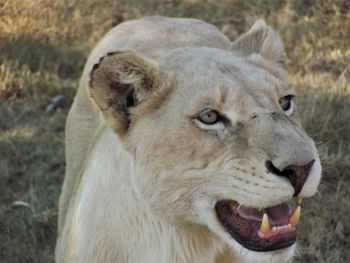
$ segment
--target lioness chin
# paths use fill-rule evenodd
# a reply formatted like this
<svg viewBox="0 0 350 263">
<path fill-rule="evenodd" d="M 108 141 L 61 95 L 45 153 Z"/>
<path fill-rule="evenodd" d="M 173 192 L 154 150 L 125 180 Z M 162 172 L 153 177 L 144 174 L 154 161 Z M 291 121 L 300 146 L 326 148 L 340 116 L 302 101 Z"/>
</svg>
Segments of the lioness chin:
<svg viewBox="0 0 350 263">
<path fill-rule="evenodd" d="M 56 249 L 56 262 L 285 262 L 290 260 L 294 251 L 301 206 L 292 205 L 297 200 L 311 196 L 317 191 L 321 173 L 320 161 L 314 144 L 302 128 L 295 107 L 293 90 L 287 83 L 287 75 L 280 64 L 284 52 L 282 42 L 276 33 L 261 20 L 257 21 L 248 32 L 232 42 L 213 26 L 197 20 L 150 17 L 121 24 L 109 31 L 93 50 L 85 66 L 77 94 L 67 119 L 66 132 L 66 173 L 59 206 L 59 234 Z"/>
</svg>

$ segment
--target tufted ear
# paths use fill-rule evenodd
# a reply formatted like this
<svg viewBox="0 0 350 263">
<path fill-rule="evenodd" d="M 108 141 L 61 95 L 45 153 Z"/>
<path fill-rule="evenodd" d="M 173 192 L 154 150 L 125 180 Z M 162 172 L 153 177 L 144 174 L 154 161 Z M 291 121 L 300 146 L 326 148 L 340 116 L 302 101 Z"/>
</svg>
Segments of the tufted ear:
<svg viewBox="0 0 350 263">
<path fill-rule="evenodd" d="M 281 39 L 277 33 L 269 26 L 266 25 L 265 21 L 260 19 L 261 20 L 256 21 L 249 31 L 241 36 L 235 41 L 232 44 L 231 50 L 236 52 L 245 57 L 249 56 L 252 54 L 259 54 L 266 59 L 270 60 L 274 62 L 278 63 L 283 61 L 284 53 L 284 47 Z"/>
<path fill-rule="evenodd" d="M 90 94 L 102 112 L 109 126 L 120 136 L 124 135 L 129 127 L 130 123 L 130 110 L 148 98 L 153 91 L 158 85 L 158 67 L 154 62 L 142 57 L 134 52 L 128 51 L 121 52 L 109 53 L 100 59 L 98 63 L 94 65 L 90 74 Z"/>
</svg>

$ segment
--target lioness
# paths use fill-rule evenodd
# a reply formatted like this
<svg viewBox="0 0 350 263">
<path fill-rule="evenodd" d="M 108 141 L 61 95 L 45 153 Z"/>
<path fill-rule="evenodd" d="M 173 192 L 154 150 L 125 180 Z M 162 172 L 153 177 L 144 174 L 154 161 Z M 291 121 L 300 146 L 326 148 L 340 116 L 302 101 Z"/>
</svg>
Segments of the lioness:
<svg viewBox="0 0 350 263">
<path fill-rule="evenodd" d="M 66 174 L 59 206 L 59 235 L 56 248 L 56 262 L 102 263 L 115 262 L 285 262 L 291 259 L 294 251 L 301 206 L 294 208 L 285 202 L 311 196 L 317 191 L 321 173 L 321 165 L 315 145 L 302 128 L 293 101 L 294 91 L 287 83 L 287 76 L 280 64 L 284 52 L 281 40 L 275 32 L 261 20 L 257 21 L 248 32 L 232 42 L 213 26 L 198 20 L 149 17 L 121 24 L 109 31 L 93 50 L 86 64 L 77 94 L 67 119 L 66 134 Z"/>
</svg>

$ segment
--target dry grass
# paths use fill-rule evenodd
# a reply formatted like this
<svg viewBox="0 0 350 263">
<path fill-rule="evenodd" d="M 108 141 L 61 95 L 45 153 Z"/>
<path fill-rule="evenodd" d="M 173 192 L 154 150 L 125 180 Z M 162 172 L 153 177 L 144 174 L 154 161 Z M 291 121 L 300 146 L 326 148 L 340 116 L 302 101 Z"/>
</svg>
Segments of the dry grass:
<svg viewBox="0 0 350 263">
<path fill-rule="evenodd" d="M 63 131 L 66 114 L 73 97 L 81 70 L 90 49 L 108 28 L 125 20 L 147 15 L 185 16 L 199 18 L 216 25 L 233 39 L 246 30 L 255 19 L 262 17 L 277 29 L 285 40 L 288 58 L 286 64 L 290 74 L 290 81 L 299 91 L 299 109 L 307 131 L 316 139 L 324 167 L 324 175 L 318 196 L 305 202 L 299 241 L 302 248 L 296 262 L 348 262 L 350 255 L 350 176 L 348 172 L 350 168 L 350 53 L 349 45 L 350 35 L 350 2 L 346 0 L 328 1 L 247 1 L 147 0 L 85 0 L 2 0 L 0 4 L 0 221 L 0 262 L 52 262 L 56 231 L 57 202 L 64 171 Z M 45 108 L 50 98 L 61 93 L 66 97 L 66 107 L 52 115 L 45 114 Z"/>
</svg>

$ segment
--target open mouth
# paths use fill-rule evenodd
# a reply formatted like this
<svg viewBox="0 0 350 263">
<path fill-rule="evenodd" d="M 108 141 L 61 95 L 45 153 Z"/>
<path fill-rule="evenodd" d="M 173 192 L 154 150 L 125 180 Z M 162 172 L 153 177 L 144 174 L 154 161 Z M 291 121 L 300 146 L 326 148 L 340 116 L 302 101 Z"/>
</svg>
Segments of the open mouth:
<svg viewBox="0 0 350 263">
<path fill-rule="evenodd" d="M 228 200 L 223 200 L 216 203 L 215 207 L 218 218 L 222 224 L 235 240 L 247 249 L 255 251 L 271 251 L 285 248 L 291 246 L 296 242 L 297 230 L 297 226 L 299 222 L 301 209 L 299 205 L 295 210 L 288 203 L 283 203 L 276 206 L 259 209 L 245 207 L 238 204 L 237 202 Z"/>
</svg>

